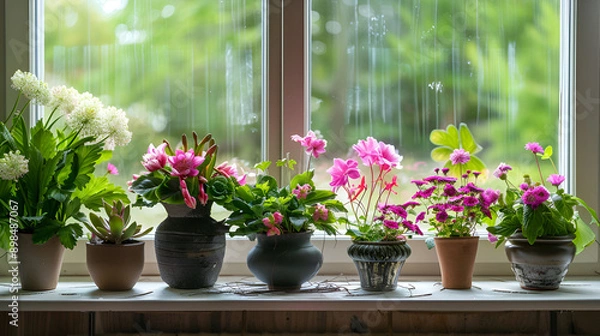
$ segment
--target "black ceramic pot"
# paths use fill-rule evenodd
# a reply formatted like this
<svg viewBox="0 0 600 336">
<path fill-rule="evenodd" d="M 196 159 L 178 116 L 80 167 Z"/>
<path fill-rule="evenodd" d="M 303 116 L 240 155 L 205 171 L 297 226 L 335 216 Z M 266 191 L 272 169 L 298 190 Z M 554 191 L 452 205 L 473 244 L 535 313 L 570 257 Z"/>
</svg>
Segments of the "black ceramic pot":
<svg viewBox="0 0 600 336">
<path fill-rule="evenodd" d="M 313 232 L 303 232 L 299 233 L 291 233 L 275 236 L 269 236 L 262 234 L 257 234 L 257 245 L 248 253 L 247 262 L 248 267 L 255 277 L 267 284 L 270 289 L 279 290 L 296 290 L 300 288 L 303 283 L 308 281 L 317 274 L 322 265 L 323 259 L 321 251 L 312 244 L 310 240 Z"/>
<path fill-rule="evenodd" d="M 211 202 L 204 206 L 200 205 L 195 209 L 191 209 L 184 204 L 163 204 L 169 216 L 157 227 L 155 234 L 155 250 L 160 276 L 170 287 L 182 289 L 195 289 L 213 286 L 217 279 L 223 263 L 226 243 L 225 234 L 228 230 L 224 224 L 213 219 L 210 215 Z"/>
<path fill-rule="evenodd" d="M 347 250 L 348 254 L 353 261 L 358 271 L 360 279 L 361 289 L 369 291 L 392 291 L 396 289 L 398 277 L 406 259 L 411 255 L 411 247 L 404 241 L 387 241 L 377 242 L 355 241 Z"/>
<path fill-rule="evenodd" d="M 526 289 L 545 290 L 553 290 L 559 288 L 560 284 L 567 272 L 570 264 L 575 256 L 576 248 L 572 241 L 575 237 L 574 235 L 560 236 L 549 236 L 537 238 L 534 244 L 530 245 L 526 238 L 520 233 L 516 233 L 509 238 L 505 246 L 505 251 L 514 273 L 522 288 Z"/>
</svg>

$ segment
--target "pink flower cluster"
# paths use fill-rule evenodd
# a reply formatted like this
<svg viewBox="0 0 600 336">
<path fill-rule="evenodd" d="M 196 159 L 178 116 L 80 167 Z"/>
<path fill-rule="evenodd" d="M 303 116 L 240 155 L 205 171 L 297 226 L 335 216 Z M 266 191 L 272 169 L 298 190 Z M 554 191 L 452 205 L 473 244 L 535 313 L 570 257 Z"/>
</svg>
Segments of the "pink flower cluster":
<svg viewBox="0 0 600 336">
<path fill-rule="evenodd" d="M 160 171 L 167 175 L 178 177 L 181 191 L 185 204 L 194 210 L 197 206 L 197 201 L 195 197 L 191 195 L 186 180 L 187 178 L 198 177 L 199 185 L 197 200 L 204 205 L 208 202 L 208 195 L 204 189 L 204 185 L 207 181 L 206 177 L 200 175 L 198 167 L 204 163 L 205 157 L 201 155 L 196 155 L 193 148 L 186 151 L 177 148 L 173 156 L 169 156 L 165 150 L 168 143 L 163 143 L 156 147 L 152 144 L 149 145 L 147 153 L 143 155 L 143 159 L 142 164 L 146 169 L 148 173 Z M 241 185 L 245 184 L 246 175 L 238 176 L 236 165 L 229 165 L 225 162 L 215 168 L 216 172 L 226 177 L 235 176 Z M 134 175 L 134 181 L 140 176 Z"/>
<path fill-rule="evenodd" d="M 327 144 L 326 140 L 318 138 L 316 134 L 312 131 L 308 131 L 307 135 L 304 138 L 296 134 L 291 136 L 292 140 L 299 143 L 304 147 L 307 154 L 316 158 L 317 158 L 326 151 L 325 148 Z"/>
<path fill-rule="evenodd" d="M 435 220 L 432 224 L 439 230 L 444 230 L 444 225 L 448 224 L 453 225 L 458 224 L 457 229 L 466 229 L 467 233 L 482 215 L 489 218 L 492 217 L 490 208 L 499 198 L 500 192 L 492 189 L 483 189 L 479 187 L 474 182 L 468 181 L 472 174 L 476 182 L 479 172 L 468 171 L 462 176 L 463 186 L 455 186 L 458 179 L 450 176 L 446 176 L 449 170 L 445 168 L 441 170 L 443 175 L 439 175 L 440 169 L 435 169 L 436 175 L 429 176 L 421 180 L 410 181 L 417 186 L 418 190 L 412 197 L 412 199 L 420 199 L 423 203 L 428 205 L 427 210 L 432 212 Z"/>
<path fill-rule="evenodd" d="M 280 235 L 281 235 L 281 231 L 278 226 L 283 222 L 283 215 L 279 212 L 277 211 L 262 219 L 264 225 L 268 228 L 267 232 L 267 236 Z"/>
<path fill-rule="evenodd" d="M 521 198 L 522 198 L 524 204 L 529 205 L 534 209 L 536 209 L 540 205 L 546 201 L 550 197 L 550 193 L 545 187 L 540 185 L 541 186 L 527 186 L 527 189 L 525 189 L 523 194 Z M 520 187 L 524 188 L 526 184 L 524 184 Z"/>
<path fill-rule="evenodd" d="M 375 220 L 383 222 L 384 226 L 390 229 L 395 230 L 399 229 L 402 226 L 416 234 L 423 235 L 423 233 L 419 227 L 418 224 L 425 219 L 425 212 L 420 212 L 415 218 L 414 222 L 408 219 L 408 210 L 420 204 L 417 202 L 408 202 L 401 205 L 393 205 L 379 204 L 378 209 L 381 215 L 375 218 Z"/>
</svg>

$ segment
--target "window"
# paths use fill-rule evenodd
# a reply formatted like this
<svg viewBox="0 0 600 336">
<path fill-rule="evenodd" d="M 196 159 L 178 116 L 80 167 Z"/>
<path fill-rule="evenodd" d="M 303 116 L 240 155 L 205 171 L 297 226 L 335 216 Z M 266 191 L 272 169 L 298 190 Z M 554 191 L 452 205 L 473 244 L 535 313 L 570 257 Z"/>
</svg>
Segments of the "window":
<svg viewBox="0 0 600 336">
<path fill-rule="evenodd" d="M 223 142 L 229 157 L 254 164 L 264 154 L 274 161 L 288 151 L 289 134 L 302 133 L 309 128 L 321 130 L 329 141 L 329 157 L 342 156 L 357 139 L 370 135 L 394 143 L 404 156 L 404 174 L 423 161 L 429 161 L 429 130 L 466 120 L 485 149 L 483 159 L 491 165 L 501 160 L 521 161 L 520 147 L 532 137 L 545 144 L 553 144 L 574 170 L 576 192 L 598 208 L 598 94 L 598 62 L 598 31 L 597 14 L 600 6 L 593 1 L 578 1 L 577 30 L 559 30 L 559 19 L 570 18 L 572 4 L 556 1 L 450 1 L 344 0 L 282 1 L 248 0 L 170 2 L 166 1 L 82 1 L 46 2 L 45 36 L 55 36 L 54 47 L 46 46 L 46 81 L 76 85 L 130 111 L 134 133 L 152 129 L 140 139 L 139 147 L 130 146 L 121 155 L 123 182 L 137 163 L 149 140 L 158 143 L 164 136 L 174 139 L 185 131 L 206 126 Z M 27 4 L 9 2 L 6 13 L 6 73 L 29 68 L 28 58 L 14 51 L 15 42 L 28 41 L 25 21 L 29 11 Z M 327 273 L 353 272 L 342 237 L 336 242 L 324 240 Z M 435 255 L 416 242 L 405 274 L 435 274 L 437 270 Z M 503 252 L 483 243 L 476 270 L 480 274 L 497 274 L 500 265 L 509 272 Z M 591 249 L 578 257 L 570 272 L 588 274 L 598 267 L 598 249 Z M 232 244 L 226 258 L 230 265 L 243 265 L 246 251 L 253 244 L 241 239 Z M 573 65 L 559 88 L 558 66 L 574 63 L 574 35 L 582 52 L 577 53 L 577 93 L 567 83 L 576 77 Z M 230 113 L 231 128 L 215 126 L 225 113 Z M 91 34 L 96 27 L 107 27 L 111 34 Z M 574 145 L 563 142 L 564 135 L 574 135 Z M 224 272 L 235 273 L 239 268 L 225 266 Z M 76 42 L 73 31 L 86 33 Z M 251 143 L 247 151 L 234 146 Z M 268 78 L 268 85 L 261 85 L 262 74 Z M 232 87 L 226 84 L 229 78 L 236 78 Z M 205 15 L 203 20 L 193 20 L 194 15 Z M 83 262 L 67 258 L 66 264 Z M 57 21 L 47 15 L 55 10 Z M 127 73 L 122 79 L 111 73 Z M 200 58 L 204 47 L 211 51 Z M 217 78 L 213 87 L 204 84 Z M 117 84 L 124 85 L 125 89 L 114 89 Z M 564 113 L 558 118 L 559 104 Z M 156 64 L 166 67 L 158 72 Z"/>
</svg>

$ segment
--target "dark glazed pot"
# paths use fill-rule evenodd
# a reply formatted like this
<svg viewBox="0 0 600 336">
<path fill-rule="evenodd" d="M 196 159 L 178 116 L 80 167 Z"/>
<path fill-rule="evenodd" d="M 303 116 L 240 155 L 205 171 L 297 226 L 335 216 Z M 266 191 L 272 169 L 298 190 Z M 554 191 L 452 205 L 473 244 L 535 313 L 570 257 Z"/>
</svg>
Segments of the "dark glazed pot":
<svg viewBox="0 0 600 336">
<path fill-rule="evenodd" d="M 257 244 L 249 253 L 247 257 L 247 263 L 248 267 L 255 277 L 264 282 L 268 285 L 269 289 L 280 290 L 296 290 L 300 288 L 303 283 L 308 281 L 315 276 L 321 267 L 323 262 L 323 257 L 321 251 L 312 244 L 310 240 L 313 232 L 302 232 L 298 233 L 289 233 L 276 236 L 269 236 L 262 234 L 257 234 Z"/>
<path fill-rule="evenodd" d="M 210 216 L 211 202 L 204 206 L 198 204 L 197 209 L 191 209 L 184 204 L 163 204 L 169 216 L 157 227 L 155 234 L 155 251 L 161 279 L 171 287 L 181 289 L 194 289 L 214 286 L 222 267 L 226 244 L 225 235 L 227 228 L 223 223 L 217 221 Z"/>
<path fill-rule="evenodd" d="M 86 264 L 89 272 L 92 279 L 99 289 L 109 291 L 121 291 L 130 290 L 137 282 L 142 272 L 144 265 L 144 242 L 132 240 L 122 244 L 117 245 L 113 244 L 93 244 L 89 242 L 86 243 Z"/>
<path fill-rule="evenodd" d="M 404 239 L 401 241 L 385 241 L 377 242 L 355 241 L 348 248 L 347 252 L 357 268 L 360 279 L 361 289 L 368 291 L 392 291 L 396 289 L 398 276 L 406 260 L 411 255 L 411 249 Z"/>
<path fill-rule="evenodd" d="M 55 236 L 43 244 L 34 244 L 32 240 L 32 234 L 26 233 L 18 233 L 18 248 L 17 257 L 20 263 L 18 266 L 20 280 L 21 280 L 21 289 L 33 291 L 50 290 L 57 288 L 65 247 L 60 243 L 59 237 Z"/>
<path fill-rule="evenodd" d="M 558 289 L 568 270 L 568 268 L 575 256 L 576 248 L 572 241 L 575 237 L 574 235 L 560 236 L 552 237 L 548 236 L 537 238 L 534 244 L 530 245 L 526 238 L 520 233 L 516 233 L 509 238 L 505 246 L 505 251 L 514 273 L 522 288 L 526 289 L 545 290 L 551 290 Z"/>
<path fill-rule="evenodd" d="M 472 280 L 477 251 L 478 247 L 479 237 L 475 236 L 467 237 L 434 237 L 436 252 L 438 258 L 442 282 L 442 286 L 446 289 L 470 289 L 472 286 Z"/>
</svg>

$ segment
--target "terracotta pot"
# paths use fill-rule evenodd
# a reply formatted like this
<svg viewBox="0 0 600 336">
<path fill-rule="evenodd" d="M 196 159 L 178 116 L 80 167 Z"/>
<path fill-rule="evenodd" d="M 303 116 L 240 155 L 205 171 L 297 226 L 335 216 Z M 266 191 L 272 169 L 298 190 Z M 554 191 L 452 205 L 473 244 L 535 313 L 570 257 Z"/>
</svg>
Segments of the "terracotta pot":
<svg viewBox="0 0 600 336">
<path fill-rule="evenodd" d="M 298 233 L 289 233 L 276 236 L 269 236 L 262 234 L 257 234 L 257 244 L 249 253 L 247 259 L 247 265 L 251 272 L 260 280 L 266 283 L 270 289 L 279 290 L 296 290 L 300 288 L 303 283 L 308 281 L 316 275 L 322 265 L 323 259 L 321 251 L 312 244 L 310 240 L 313 232 L 302 232 Z"/>
<path fill-rule="evenodd" d="M 89 242 L 86 243 L 86 260 L 87 268 L 93 281 L 99 289 L 110 291 L 119 291 L 130 290 L 137 282 L 142 272 L 144 265 L 144 241 L 134 241 L 127 243 L 118 245 L 112 244 L 93 244 Z"/>
<path fill-rule="evenodd" d="M 573 235 L 548 237 L 541 237 L 537 238 L 534 244 L 530 245 L 526 238 L 520 233 L 516 233 L 509 238 L 505 246 L 505 251 L 508 258 L 511 263 L 511 267 L 521 287 L 525 289 L 546 290 L 558 289 L 567 272 L 570 264 L 575 256 L 576 248 L 572 241 L 576 237 Z"/>
<path fill-rule="evenodd" d="M 352 245 L 348 247 L 347 253 L 354 262 L 360 278 L 361 289 L 369 291 L 394 291 L 397 287 L 397 280 L 401 270 L 406 260 L 411 255 L 411 249 L 404 239 L 401 241 L 386 241 L 378 242 L 354 241 Z"/>
<path fill-rule="evenodd" d="M 226 241 L 225 234 L 228 230 L 227 226 L 211 217 L 210 212 L 212 203 L 210 202 L 204 207 L 200 203 L 196 209 L 191 209 L 184 204 L 163 204 L 169 216 L 157 227 L 155 234 L 155 251 L 161 279 L 171 287 L 181 289 L 195 289 L 213 286 L 217 280 L 222 266 L 225 253 Z"/>
<path fill-rule="evenodd" d="M 445 289 L 469 289 L 472 285 L 472 279 L 476 255 L 479 241 L 479 237 L 475 236 L 471 237 L 465 237 L 435 238 L 435 247 L 438 258 L 441 273 L 442 285 Z"/>
<path fill-rule="evenodd" d="M 38 291 L 55 289 L 58 283 L 65 247 L 60 242 L 59 238 L 55 236 L 43 244 L 34 244 L 32 240 L 32 234 L 26 233 L 18 233 L 18 249 L 17 256 L 20 263 L 18 266 L 19 270 L 19 276 L 21 280 L 21 288 L 24 290 Z"/>
</svg>

